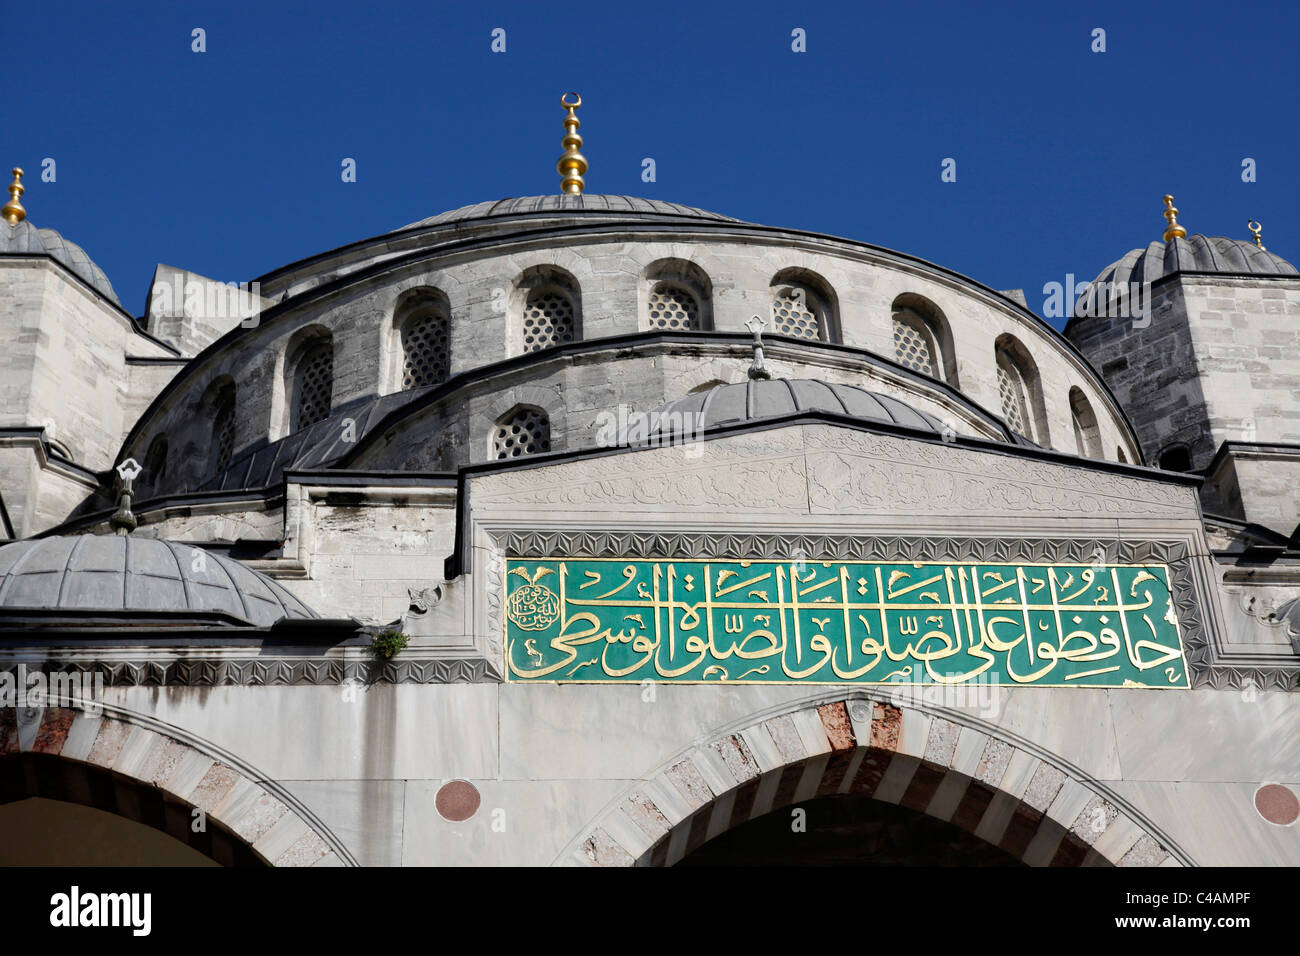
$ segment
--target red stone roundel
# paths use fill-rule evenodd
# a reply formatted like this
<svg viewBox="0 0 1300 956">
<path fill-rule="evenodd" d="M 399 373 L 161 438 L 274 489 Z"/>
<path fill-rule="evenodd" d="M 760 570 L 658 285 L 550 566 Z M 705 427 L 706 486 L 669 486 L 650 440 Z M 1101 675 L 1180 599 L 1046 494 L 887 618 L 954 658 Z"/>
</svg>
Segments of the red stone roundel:
<svg viewBox="0 0 1300 956">
<path fill-rule="evenodd" d="M 1300 799 L 1290 788 L 1277 784 L 1265 784 L 1255 792 L 1254 801 L 1256 809 L 1265 820 L 1278 826 L 1288 826 L 1300 819 Z"/>
<path fill-rule="evenodd" d="M 443 785 L 436 793 L 435 806 L 439 814 L 445 819 L 452 822 L 461 822 L 469 819 L 477 812 L 481 800 L 479 792 L 471 783 L 461 780 L 454 780 Z"/>
</svg>

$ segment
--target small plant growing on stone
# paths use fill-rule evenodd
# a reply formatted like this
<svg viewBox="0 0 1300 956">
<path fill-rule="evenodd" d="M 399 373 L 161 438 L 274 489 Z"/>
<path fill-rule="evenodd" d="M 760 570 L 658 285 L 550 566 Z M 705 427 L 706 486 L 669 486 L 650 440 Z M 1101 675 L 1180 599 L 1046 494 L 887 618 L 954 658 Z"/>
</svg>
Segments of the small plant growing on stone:
<svg viewBox="0 0 1300 956">
<path fill-rule="evenodd" d="M 375 655 L 384 659 L 389 659 L 406 647 L 408 642 L 407 636 L 399 629 L 389 628 L 373 636 L 370 648 Z"/>
</svg>

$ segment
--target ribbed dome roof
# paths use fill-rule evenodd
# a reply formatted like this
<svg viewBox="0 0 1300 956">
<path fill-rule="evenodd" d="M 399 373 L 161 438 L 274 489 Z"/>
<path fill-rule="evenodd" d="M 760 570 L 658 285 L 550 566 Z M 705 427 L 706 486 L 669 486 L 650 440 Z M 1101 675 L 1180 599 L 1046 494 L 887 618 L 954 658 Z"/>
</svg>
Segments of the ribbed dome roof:
<svg viewBox="0 0 1300 956">
<path fill-rule="evenodd" d="M 748 380 L 743 383 L 719 385 L 705 391 L 694 393 L 664 405 L 652 418 L 650 433 L 667 435 L 688 431 L 700 431 L 717 426 L 782 416 L 801 411 L 821 411 L 941 433 L 948 426 L 935 416 L 917 410 L 895 398 L 858 387 L 809 379 L 775 379 L 771 380 Z"/>
<path fill-rule="evenodd" d="M 554 194 L 539 196 L 511 198 L 472 204 L 412 223 L 404 228 L 428 227 L 481 219 L 514 217 L 519 215 L 566 213 L 616 215 L 636 217 L 647 216 L 668 216 L 676 218 L 701 219 L 724 222 L 738 222 L 739 220 L 708 211 L 665 201 L 618 195 L 586 194 L 573 195 Z"/>
<path fill-rule="evenodd" d="M 66 239 L 53 229 L 35 227 L 29 220 L 23 220 L 13 226 L 0 222 L 0 254 L 48 254 L 86 282 L 101 295 L 120 307 L 120 303 L 106 275 L 90 258 L 80 246 Z"/>
<path fill-rule="evenodd" d="M 256 626 L 269 626 L 284 618 L 315 618 L 319 616 L 273 580 L 229 558 L 183 543 L 124 535 L 53 536 L 19 541 L 0 547 L 0 616 L 17 609 L 224 612 Z"/>
<path fill-rule="evenodd" d="M 1184 238 L 1176 238 L 1168 242 L 1154 241 L 1144 248 L 1135 249 L 1101 271 L 1093 283 L 1113 290 L 1121 286 L 1126 289 L 1132 284 L 1151 283 L 1164 276 L 1177 272 L 1206 272 L 1230 275 L 1279 275 L 1296 276 L 1300 273 L 1290 262 L 1275 254 L 1257 247 L 1253 241 L 1195 234 Z"/>
</svg>

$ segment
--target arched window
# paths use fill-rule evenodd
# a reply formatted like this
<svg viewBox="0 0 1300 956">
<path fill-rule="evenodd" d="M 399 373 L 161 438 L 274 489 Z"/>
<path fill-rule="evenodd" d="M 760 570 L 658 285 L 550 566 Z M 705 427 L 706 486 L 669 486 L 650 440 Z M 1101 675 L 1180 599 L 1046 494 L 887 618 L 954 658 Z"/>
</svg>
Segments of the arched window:
<svg viewBox="0 0 1300 956">
<path fill-rule="evenodd" d="M 836 341 L 838 332 L 832 293 L 823 280 L 803 270 L 784 270 L 774 278 L 770 286 L 772 324 L 770 329 L 773 333 L 793 336 L 818 341 Z"/>
<path fill-rule="evenodd" d="M 449 321 L 445 313 L 435 306 L 425 306 L 403 322 L 401 332 L 403 361 L 402 386 L 403 390 L 439 384 L 448 378 L 450 370 L 450 354 Z"/>
<path fill-rule="evenodd" d="M 893 334 L 896 360 L 906 367 L 954 386 L 958 386 L 955 352 L 949 324 L 943 312 L 935 303 L 923 296 L 913 293 L 905 293 L 898 296 L 892 304 Z"/>
<path fill-rule="evenodd" d="M 660 282 L 655 284 L 648 298 L 648 324 L 651 329 L 688 330 L 700 330 L 700 310 L 698 300 L 690 291 L 678 285 L 668 282 Z"/>
<path fill-rule="evenodd" d="M 999 351 L 997 358 L 997 377 L 999 394 L 1003 416 L 1009 426 L 1015 431 L 1028 437 L 1030 419 L 1027 404 L 1023 378 L 1018 368 L 1006 353 Z"/>
<path fill-rule="evenodd" d="M 1166 448 L 1160 453 L 1158 461 L 1161 469 L 1169 471 L 1182 472 L 1188 472 L 1192 470 L 1190 450 L 1185 444 L 1176 444 Z"/>
<path fill-rule="evenodd" d="M 896 358 L 899 363 L 913 370 L 932 377 L 939 377 L 939 365 L 936 359 L 937 348 L 934 335 L 925 320 L 913 310 L 904 308 L 893 312 L 893 334 Z"/>
<path fill-rule="evenodd" d="M 153 439 L 145 456 L 144 473 L 141 477 L 143 483 L 153 490 L 157 490 L 162 486 L 167 474 L 168 460 L 168 438 L 164 435 L 158 435 Z"/>
<path fill-rule="evenodd" d="M 492 439 L 492 454 L 497 460 L 509 459 L 551 451 L 549 419 L 545 411 L 534 406 L 517 406 L 495 423 Z"/>
<path fill-rule="evenodd" d="M 1117 446 L 1117 461 L 1121 463 L 1129 463 L 1126 455 L 1122 448 L 1122 447 Z"/>
<path fill-rule="evenodd" d="M 1011 429 L 1043 447 L 1050 447 L 1050 438 L 1037 366 L 1023 345 L 1011 334 L 1003 334 L 995 343 L 997 385 L 1003 417 Z"/>
<path fill-rule="evenodd" d="M 1080 388 L 1076 386 L 1070 388 L 1069 399 L 1074 433 L 1078 455 L 1097 458 L 1102 458 L 1100 431 L 1095 414 L 1090 403 Z"/>
<path fill-rule="evenodd" d="M 550 289 L 533 292 L 527 298 L 524 311 L 523 328 L 524 352 L 538 351 L 551 346 L 565 344 L 574 340 L 574 313 L 571 300 L 561 290 Z"/>
<path fill-rule="evenodd" d="M 644 270 L 640 287 L 643 316 L 641 327 L 653 330 L 658 329 L 696 331 L 712 329 L 711 299 L 712 289 L 708 275 L 697 264 L 681 259 L 662 259 L 652 263 Z"/>
<path fill-rule="evenodd" d="M 233 384 L 227 384 L 219 391 L 214 404 L 210 449 L 211 473 L 218 474 L 224 472 L 229 465 L 233 455 L 235 438 L 235 388 Z"/>
<path fill-rule="evenodd" d="M 581 308 L 577 282 L 570 274 L 556 266 L 533 266 L 524 272 L 517 281 L 512 299 L 515 314 L 519 315 L 517 348 L 519 352 L 530 353 L 581 339 Z"/>
<path fill-rule="evenodd" d="M 298 359 L 294 375 L 292 432 L 307 428 L 328 417 L 331 409 L 333 382 L 333 349 L 331 339 L 314 342 L 305 347 Z"/>
</svg>

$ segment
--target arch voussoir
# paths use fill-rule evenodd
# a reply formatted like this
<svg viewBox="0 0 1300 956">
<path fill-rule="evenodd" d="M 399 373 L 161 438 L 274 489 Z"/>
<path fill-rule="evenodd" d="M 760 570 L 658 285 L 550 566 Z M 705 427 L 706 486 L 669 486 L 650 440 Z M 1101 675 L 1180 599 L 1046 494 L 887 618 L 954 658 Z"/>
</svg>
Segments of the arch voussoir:
<svg viewBox="0 0 1300 956">
<path fill-rule="evenodd" d="M 820 796 L 847 794 L 869 797 L 930 815 L 968 831 L 1030 865 L 1182 865 L 1178 856 L 1102 786 L 1048 756 L 999 735 L 991 725 L 977 726 L 885 700 L 848 698 L 794 709 L 709 738 L 703 738 L 660 771 L 630 790 L 585 832 L 565 861 L 582 865 L 672 865 L 714 837 L 755 817 Z"/>
<path fill-rule="evenodd" d="M 0 719 L 0 757 L 29 754 L 56 757 L 65 762 L 57 798 L 97 806 L 105 799 L 105 788 L 94 783 L 96 772 L 112 774 L 112 807 L 101 807 L 161 830 L 223 863 L 231 863 L 235 855 L 232 838 L 244 843 L 256 859 L 274 866 L 339 865 L 353 862 L 331 834 L 282 793 L 273 792 L 264 779 L 217 752 L 206 752 L 193 741 L 170 735 L 163 727 L 134 722 L 126 712 L 92 715 L 74 708 L 45 708 L 22 718 Z M 154 791 L 166 796 L 160 813 L 149 819 L 141 811 L 141 794 Z M 220 837 L 192 825 L 197 811 L 220 825 Z"/>
</svg>

